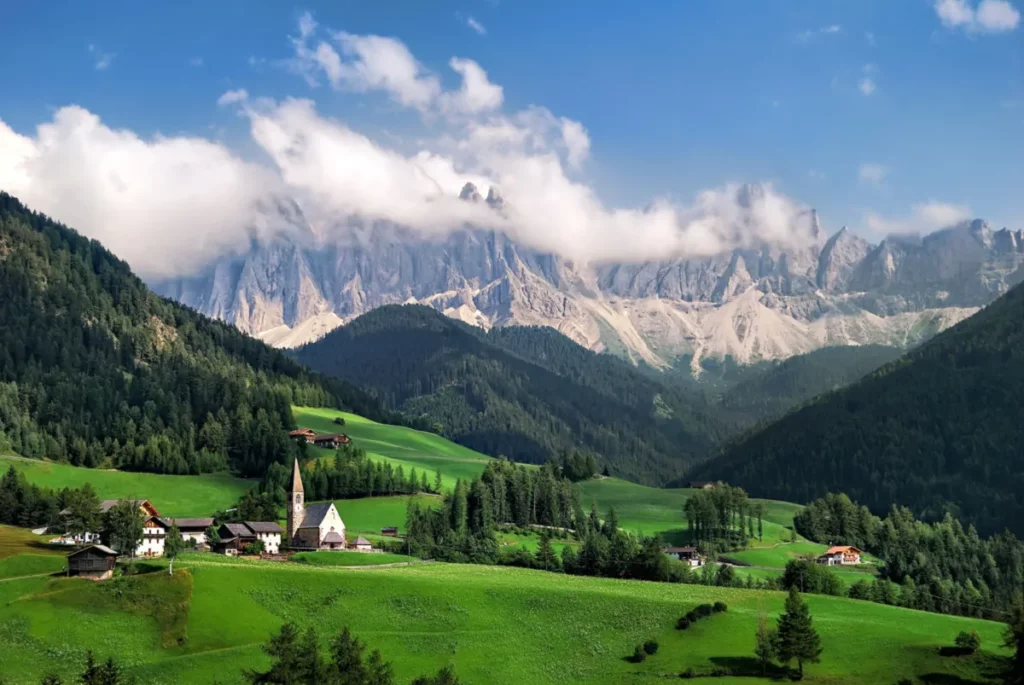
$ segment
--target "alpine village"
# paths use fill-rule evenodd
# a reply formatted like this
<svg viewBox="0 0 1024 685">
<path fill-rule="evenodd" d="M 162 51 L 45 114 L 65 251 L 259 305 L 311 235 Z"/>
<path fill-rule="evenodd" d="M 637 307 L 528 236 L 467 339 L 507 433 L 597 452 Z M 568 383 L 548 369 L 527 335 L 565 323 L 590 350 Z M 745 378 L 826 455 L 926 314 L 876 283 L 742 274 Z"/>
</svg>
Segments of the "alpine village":
<svg viewBox="0 0 1024 685">
<path fill-rule="evenodd" d="M 741 685 L 805 681 L 822 685 L 1024 685 L 1024 0 L 904 0 L 634 3 L 468 2 L 53 2 L 10 2 L 0 14 L 0 524 L 0 685 L 644 685 L 680 681 Z"/>
</svg>

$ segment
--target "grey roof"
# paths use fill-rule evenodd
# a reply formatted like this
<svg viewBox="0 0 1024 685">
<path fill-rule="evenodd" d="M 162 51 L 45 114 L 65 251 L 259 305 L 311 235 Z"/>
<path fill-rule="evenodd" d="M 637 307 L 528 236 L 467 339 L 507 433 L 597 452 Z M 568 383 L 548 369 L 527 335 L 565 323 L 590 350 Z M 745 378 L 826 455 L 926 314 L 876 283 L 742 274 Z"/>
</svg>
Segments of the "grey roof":
<svg viewBox="0 0 1024 685">
<path fill-rule="evenodd" d="M 306 528 L 319 527 L 333 504 L 332 502 L 323 502 L 321 503 L 314 503 L 306 505 L 305 510 L 305 514 L 302 522 L 299 528 Z"/>
<path fill-rule="evenodd" d="M 207 528 L 214 524 L 214 519 L 207 517 L 202 517 L 198 518 L 177 518 L 165 519 L 170 521 L 180 529 L 183 528 Z"/>
<path fill-rule="evenodd" d="M 74 556 L 88 551 L 94 549 L 98 550 L 103 553 L 108 555 L 117 556 L 117 552 L 106 546 L 101 544 L 94 544 L 73 553 L 67 556 Z"/>
<path fill-rule="evenodd" d="M 368 540 L 361 536 L 358 536 L 355 541 L 356 546 L 357 545 L 369 545 L 371 544 Z"/>
<path fill-rule="evenodd" d="M 698 551 L 695 547 L 691 546 L 683 546 L 681 547 L 667 547 L 665 550 L 666 553 L 685 553 L 692 554 Z"/>
<path fill-rule="evenodd" d="M 257 522 L 247 521 L 244 522 L 247 527 L 255 533 L 282 533 L 285 531 L 275 522 Z"/>
<path fill-rule="evenodd" d="M 245 523 L 225 523 L 224 526 L 233 535 L 237 537 L 252 537 L 252 533 Z"/>
<path fill-rule="evenodd" d="M 330 531 L 323 537 L 322 542 L 327 543 L 344 543 L 345 539 L 338 533 L 334 531 Z"/>
</svg>

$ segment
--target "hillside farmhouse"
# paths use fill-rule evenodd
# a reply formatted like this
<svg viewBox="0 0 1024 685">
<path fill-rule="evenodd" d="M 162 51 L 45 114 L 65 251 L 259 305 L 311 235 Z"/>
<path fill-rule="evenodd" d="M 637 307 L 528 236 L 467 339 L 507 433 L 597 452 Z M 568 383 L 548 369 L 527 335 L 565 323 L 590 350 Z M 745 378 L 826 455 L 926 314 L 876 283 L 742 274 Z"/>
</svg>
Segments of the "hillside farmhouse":
<svg viewBox="0 0 1024 685">
<path fill-rule="evenodd" d="M 362 536 L 358 536 L 354 542 L 350 548 L 356 551 L 368 552 L 372 551 L 372 544 Z"/>
<path fill-rule="evenodd" d="M 206 531 L 215 524 L 213 517 L 200 517 L 198 518 L 176 518 L 170 519 L 170 522 L 178 528 L 182 537 L 186 542 L 190 540 L 194 541 L 198 547 L 207 544 Z"/>
<path fill-rule="evenodd" d="M 303 550 L 346 550 L 345 526 L 333 502 L 323 503 L 316 503 L 306 506 L 304 502 L 304 491 L 298 461 L 293 464 L 293 481 L 289 495 L 289 506 L 287 520 L 287 538 L 292 549 Z"/>
<path fill-rule="evenodd" d="M 289 437 L 301 442 L 311 443 L 316 436 L 316 432 L 311 429 L 306 428 L 289 431 Z"/>
<path fill-rule="evenodd" d="M 668 547 L 664 550 L 667 555 L 675 559 L 682 561 L 692 567 L 699 567 L 704 565 L 705 561 L 705 557 L 700 554 L 696 547 L 690 546 L 684 546 L 680 547 Z"/>
<path fill-rule="evenodd" d="M 341 445 L 346 444 L 352 441 L 346 434 L 322 434 L 320 435 L 316 435 L 313 439 L 314 445 L 322 448 L 335 449 Z"/>
<path fill-rule="evenodd" d="M 862 551 L 855 547 L 851 546 L 833 546 L 823 554 L 817 558 L 817 563 L 823 565 L 829 566 L 844 565 L 857 565 L 862 563 Z"/>
</svg>

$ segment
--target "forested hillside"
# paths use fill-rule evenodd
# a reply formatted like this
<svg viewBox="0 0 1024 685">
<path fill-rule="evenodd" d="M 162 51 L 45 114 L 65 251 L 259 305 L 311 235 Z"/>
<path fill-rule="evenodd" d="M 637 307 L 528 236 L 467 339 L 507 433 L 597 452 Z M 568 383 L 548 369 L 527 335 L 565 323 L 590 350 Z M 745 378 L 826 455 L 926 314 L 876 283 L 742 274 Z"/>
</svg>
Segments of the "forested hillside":
<svg viewBox="0 0 1024 685">
<path fill-rule="evenodd" d="M 245 475 L 261 475 L 271 461 L 286 461 L 295 447 L 282 432 L 292 424 L 291 404 L 342 406 L 369 417 L 386 418 L 375 400 L 345 383 L 312 374 L 282 354 L 224 324 L 216 322 L 150 292 L 125 264 L 96 242 L 26 208 L 10 195 L 0 193 L 0 452 L 13 451 L 29 457 L 50 457 L 80 465 L 174 473 L 196 473 L 231 468 Z"/>
<path fill-rule="evenodd" d="M 297 359 L 313 368 L 375 391 L 386 407 L 396 409 L 427 428 L 437 424 L 445 437 L 491 455 L 504 454 L 518 461 L 540 463 L 564 449 L 577 447 L 594 453 L 611 473 L 646 483 L 659 484 L 681 474 L 685 466 L 704 456 L 727 432 L 708 410 L 700 396 L 672 388 L 616 358 L 587 351 L 551 329 L 512 327 L 486 332 L 452 320 L 431 309 L 419 306 L 388 306 L 373 311 L 296 352 Z"/>
<path fill-rule="evenodd" d="M 825 396 L 737 444 L 715 459 L 692 470 L 690 477 L 702 479 L 721 478 L 748 488 L 753 495 L 805 502 L 833 491 L 842 491 L 881 514 L 897 503 L 909 507 L 916 515 L 935 520 L 948 511 L 986 534 L 1007 527 L 1024 534 L 1024 394 L 1024 291 L 1019 286 L 981 312 L 846 389 Z"/>
</svg>

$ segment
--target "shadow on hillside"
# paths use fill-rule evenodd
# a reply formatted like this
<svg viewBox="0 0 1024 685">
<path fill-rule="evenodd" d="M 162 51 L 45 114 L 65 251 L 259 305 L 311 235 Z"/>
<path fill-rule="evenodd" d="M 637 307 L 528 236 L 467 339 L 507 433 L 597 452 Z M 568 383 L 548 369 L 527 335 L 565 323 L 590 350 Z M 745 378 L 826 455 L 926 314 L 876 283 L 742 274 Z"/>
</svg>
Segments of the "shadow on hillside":
<svg viewBox="0 0 1024 685">
<path fill-rule="evenodd" d="M 664 543 L 673 546 L 681 546 L 692 543 L 690 532 L 682 528 L 678 528 L 659 532 L 660 538 Z"/>
<path fill-rule="evenodd" d="M 709 661 L 714 664 L 720 675 L 727 675 L 737 677 L 765 677 L 775 680 L 789 680 L 792 672 L 787 669 L 771 663 L 763 674 L 761 664 L 755 657 L 710 657 Z"/>
<path fill-rule="evenodd" d="M 920 682 L 929 685 L 984 685 L 989 682 L 987 679 L 981 680 L 967 679 L 956 675 L 948 674 L 931 673 L 919 676 Z"/>
<path fill-rule="evenodd" d="M 502 454 L 515 456 L 516 461 L 520 463 L 543 464 L 550 458 L 550 449 L 544 446 L 524 433 L 513 430 L 507 432 L 492 430 L 484 430 L 443 436 L 456 443 L 487 455 L 497 456 Z"/>
</svg>

